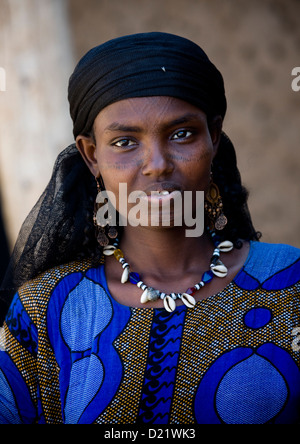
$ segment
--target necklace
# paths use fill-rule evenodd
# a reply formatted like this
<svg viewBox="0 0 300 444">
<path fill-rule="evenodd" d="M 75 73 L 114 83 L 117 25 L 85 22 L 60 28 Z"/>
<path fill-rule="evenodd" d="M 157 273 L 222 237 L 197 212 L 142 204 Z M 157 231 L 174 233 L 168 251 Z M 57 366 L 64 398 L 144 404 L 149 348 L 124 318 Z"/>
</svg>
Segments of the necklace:
<svg viewBox="0 0 300 444">
<path fill-rule="evenodd" d="M 124 284 L 128 282 L 132 283 L 142 290 L 141 301 L 144 304 L 151 301 L 155 301 L 159 299 L 163 300 L 164 308 L 169 312 L 173 312 L 176 308 L 176 300 L 180 300 L 189 308 L 194 308 L 196 304 L 194 294 L 212 280 L 216 276 L 222 278 L 226 277 L 228 272 L 226 267 L 220 259 L 220 252 L 225 253 L 231 251 L 233 248 L 233 243 L 230 241 L 220 241 L 220 239 L 214 232 L 210 232 L 215 248 L 210 263 L 210 269 L 202 274 L 201 280 L 192 287 L 190 287 L 183 293 L 172 292 L 167 294 L 145 284 L 138 273 L 130 271 L 130 265 L 125 259 L 122 251 L 119 247 L 119 241 L 117 238 L 113 245 L 108 245 L 103 248 L 103 254 L 107 256 L 114 255 L 117 261 L 122 265 L 123 271 L 121 278 L 121 283 Z"/>
</svg>

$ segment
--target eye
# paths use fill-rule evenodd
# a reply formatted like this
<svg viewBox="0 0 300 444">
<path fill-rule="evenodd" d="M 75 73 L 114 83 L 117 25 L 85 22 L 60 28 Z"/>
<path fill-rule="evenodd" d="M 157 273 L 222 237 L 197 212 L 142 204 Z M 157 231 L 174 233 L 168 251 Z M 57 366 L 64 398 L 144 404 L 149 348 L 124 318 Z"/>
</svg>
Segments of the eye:
<svg viewBox="0 0 300 444">
<path fill-rule="evenodd" d="M 136 144 L 136 142 L 130 139 L 124 138 L 122 139 L 120 139 L 112 143 L 112 145 L 121 148 L 128 148 Z"/>
<path fill-rule="evenodd" d="M 184 140 L 192 136 L 193 134 L 193 132 L 189 130 L 179 130 L 172 136 L 172 140 Z"/>
</svg>

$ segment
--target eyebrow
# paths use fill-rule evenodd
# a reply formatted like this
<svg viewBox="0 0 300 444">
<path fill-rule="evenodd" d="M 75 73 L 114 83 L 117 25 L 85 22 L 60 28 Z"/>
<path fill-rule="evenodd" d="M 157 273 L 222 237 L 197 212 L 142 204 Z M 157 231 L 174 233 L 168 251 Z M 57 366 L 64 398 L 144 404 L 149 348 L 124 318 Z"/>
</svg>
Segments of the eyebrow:
<svg viewBox="0 0 300 444">
<path fill-rule="evenodd" d="M 172 127 L 187 123 L 197 120 L 197 121 L 202 120 L 201 117 L 201 115 L 197 113 L 187 113 L 185 115 L 171 121 L 163 125 L 163 128 L 166 129 L 172 128 Z"/>
<path fill-rule="evenodd" d="M 142 130 L 140 127 L 132 126 L 126 124 L 122 124 L 117 122 L 114 122 L 107 127 L 106 126 L 105 131 L 109 131 L 116 132 L 120 131 L 121 132 L 141 132 Z"/>
<path fill-rule="evenodd" d="M 162 130 L 167 130 L 173 127 L 177 126 L 181 124 L 188 123 L 192 121 L 199 120 L 197 121 L 202 120 L 201 115 L 197 113 L 187 113 L 185 115 L 166 123 L 162 125 Z M 129 132 L 140 133 L 144 131 L 141 127 L 124 124 L 118 122 L 114 122 L 104 129 L 106 133 L 106 131 L 117 132 Z"/>
</svg>

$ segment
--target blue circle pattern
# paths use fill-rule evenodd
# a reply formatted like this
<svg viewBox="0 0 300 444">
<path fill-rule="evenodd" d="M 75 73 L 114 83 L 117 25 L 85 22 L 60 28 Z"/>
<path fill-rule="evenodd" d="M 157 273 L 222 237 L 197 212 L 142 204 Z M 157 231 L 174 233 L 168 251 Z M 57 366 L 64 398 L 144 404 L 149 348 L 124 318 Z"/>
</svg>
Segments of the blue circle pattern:
<svg viewBox="0 0 300 444">
<path fill-rule="evenodd" d="M 284 379 L 273 365 L 265 359 L 254 353 L 248 358 L 232 367 L 225 375 L 221 381 L 216 394 L 216 409 L 221 420 L 227 424 L 266 423 L 274 418 L 284 405 L 287 398 L 288 392 Z M 251 375 L 251 384 L 245 380 L 245 375 Z M 244 394 L 246 389 L 249 393 L 246 400 Z M 273 390 L 276 385 L 276 391 Z M 260 375 L 263 374 L 263 379 Z M 258 410 L 257 405 L 260 406 Z"/>
<path fill-rule="evenodd" d="M 272 318 L 272 313 L 270 309 L 261 307 L 257 307 L 259 308 L 254 308 L 250 310 L 245 314 L 244 319 L 244 324 L 248 327 L 253 329 L 257 329 L 265 327 L 271 320 Z"/>
<path fill-rule="evenodd" d="M 300 373 L 298 367 L 288 353 L 275 345 L 269 343 L 263 345 L 256 350 L 244 346 L 225 353 L 214 362 L 201 381 L 197 391 L 194 403 L 194 409 L 197 423 L 202 424 L 237 424 L 292 423 L 297 421 L 297 412 L 293 398 L 289 396 L 291 386 L 297 398 L 300 394 Z M 249 379 L 245 378 L 245 374 L 252 375 Z M 245 392 L 247 396 L 247 402 L 245 402 Z M 243 403 L 238 403 L 241 398 Z M 270 404 L 273 405 L 270 411 Z"/>
<path fill-rule="evenodd" d="M 288 353 L 272 343 L 267 343 L 256 349 L 248 347 L 240 347 L 225 353 L 217 359 L 206 373 L 199 386 L 195 398 L 194 409 L 197 422 L 201 424 L 213 423 L 218 424 L 222 423 L 231 424 L 256 424 L 292 422 L 297 419 L 297 413 L 292 399 L 289 399 L 290 387 L 300 395 L 300 372 L 296 364 Z M 244 323 L 247 328 L 257 329 L 265 327 L 272 319 L 272 310 L 262 307 L 250 309 L 244 316 Z M 245 375 L 252 375 L 247 379 Z"/>
</svg>

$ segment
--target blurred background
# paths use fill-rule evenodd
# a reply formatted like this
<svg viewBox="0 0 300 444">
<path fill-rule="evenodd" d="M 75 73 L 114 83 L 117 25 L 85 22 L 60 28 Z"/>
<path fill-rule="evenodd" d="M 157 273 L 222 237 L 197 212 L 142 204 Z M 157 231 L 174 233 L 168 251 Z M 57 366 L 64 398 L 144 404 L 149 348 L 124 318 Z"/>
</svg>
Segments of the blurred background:
<svg viewBox="0 0 300 444">
<path fill-rule="evenodd" d="M 118 36 L 139 32 L 162 31 L 178 34 L 193 40 L 203 48 L 224 76 L 228 102 L 228 109 L 223 128 L 235 145 L 239 166 L 244 184 L 250 192 L 249 204 L 256 229 L 262 231 L 264 242 L 287 243 L 300 247 L 300 214 L 299 207 L 300 185 L 300 93 L 292 90 L 292 68 L 300 66 L 300 0 L 72 0 L 0 0 L 0 67 L 5 69 L 5 89 L 0 87 L 0 193 L 4 228 L 9 248 L 13 245 L 22 222 L 46 186 L 57 154 L 73 141 L 71 120 L 68 113 L 67 92 L 68 79 L 77 61 L 92 47 Z M 0 246 L 2 259 L 7 257 L 6 240 L 2 236 Z"/>
</svg>

